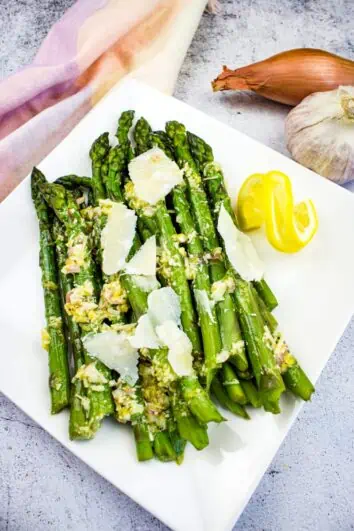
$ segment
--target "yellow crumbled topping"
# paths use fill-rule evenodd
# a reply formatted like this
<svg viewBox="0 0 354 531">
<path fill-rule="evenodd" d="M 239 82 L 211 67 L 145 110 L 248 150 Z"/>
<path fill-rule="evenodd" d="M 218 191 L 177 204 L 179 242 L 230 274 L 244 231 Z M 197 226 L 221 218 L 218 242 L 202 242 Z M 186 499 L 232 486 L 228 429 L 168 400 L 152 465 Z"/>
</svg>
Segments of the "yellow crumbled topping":
<svg viewBox="0 0 354 531">
<path fill-rule="evenodd" d="M 86 280 L 83 285 L 74 288 L 67 294 L 65 308 L 66 312 L 71 316 L 75 322 L 83 324 L 96 322 L 99 318 L 97 311 L 97 305 L 94 300 L 93 293 L 94 295 L 94 289 L 92 283 L 88 280 Z"/>
<path fill-rule="evenodd" d="M 61 377 L 57 373 L 53 373 L 52 375 L 51 373 L 49 384 L 51 389 L 58 391 L 62 388 L 62 381 Z"/>
<path fill-rule="evenodd" d="M 88 221 L 90 221 L 94 219 L 95 215 L 95 211 L 94 207 L 90 206 L 83 209 L 80 212 L 80 213 L 83 218 Z"/>
<path fill-rule="evenodd" d="M 153 206 L 143 200 L 140 199 L 136 196 L 134 183 L 132 181 L 128 181 L 125 185 L 125 197 L 127 198 L 129 206 L 134 210 L 148 217 L 153 217 L 156 211 L 156 206 Z"/>
<path fill-rule="evenodd" d="M 55 282 L 51 281 L 44 281 L 42 284 L 44 289 L 48 289 L 49 290 L 54 291 L 58 289 L 58 285 Z"/>
<path fill-rule="evenodd" d="M 108 382 L 104 375 L 98 370 L 96 366 L 96 362 L 92 362 L 86 366 L 85 364 L 80 367 L 77 372 L 72 381 L 78 380 L 82 381 L 86 388 L 91 386 L 92 384 L 97 385 L 104 384 Z"/>
<path fill-rule="evenodd" d="M 187 242 L 187 238 L 185 234 L 181 233 L 179 234 L 174 234 L 172 237 L 173 240 L 179 243 L 185 243 Z"/>
<path fill-rule="evenodd" d="M 227 290 L 227 286 L 224 280 L 220 280 L 214 282 L 211 287 L 211 299 L 216 302 L 219 302 L 224 300 L 224 296 Z"/>
<path fill-rule="evenodd" d="M 51 316 L 48 321 L 48 327 L 51 328 L 58 329 L 58 330 L 62 329 L 62 319 L 61 317 L 57 317 Z"/>
<path fill-rule="evenodd" d="M 69 240 L 68 245 L 68 252 L 66 261 L 62 271 L 64 274 L 73 273 L 78 273 L 85 264 L 87 258 L 88 250 L 88 239 L 86 235 L 82 233 L 80 233 L 73 238 Z"/>
<path fill-rule="evenodd" d="M 90 409 L 90 400 L 88 397 L 82 396 L 78 394 L 76 394 L 75 397 L 80 400 L 82 406 L 86 413 L 88 414 Z"/>
<path fill-rule="evenodd" d="M 149 426 L 152 430 L 157 429 L 165 429 L 168 416 L 169 400 L 167 392 L 159 385 L 155 375 L 155 370 L 151 365 L 141 364 L 140 368 L 140 372 L 143 382 L 143 394 L 146 406 L 145 406 Z"/>
<path fill-rule="evenodd" d="M 232 343 L 231 354 L 233 355 L 237 355 L 242 353 L 244 349 L 244 341 L 242 340 L 238 340 L 240 341 L 234 342 Z"/>
<path fill-rule="evenodd" d="M 126 313 L 129 308 L 128 303 L 127 294 L 125 290 L 120 283 L 119 279 L 117 279 L 103 285 L 99 304 L 99 308 L 104 311 L 106 309 L 109 317 L 109 308 L 112 306 L 116 306 L 120 313 Z"/>
<path fill-rule="evenodd" d="M 141 415 L 144 411 L 144 405 L 138 401 L 135 387 L 130 386 L 129 384 L 122 380 L 117 381 L 117 388 L 113 391 L 112 395 L 115 403 L 117 420 L 122 423 L 126 423 L 132 421 L 137 415 Z"/>
<path fill-rule="evenodd" d="M 193 239 L 197 236 L 197 232 L 194 230 L 195 231 L 190 232 L 187 237 L 187 242 L 190 243 L 194 240 Z"/>
<path fill-rule="evenodd" d="M 187 253 L 185 248 L 183 247 L 179 247 L 178 250 L 181 256 L 183 257 L 187 257 Z"/>
<path fill-rule="evenodd" d="M 191 256 L 189 257 L 185 257 L 184 262 L 186 275 L 188 280 L 194 280 L 196 276 L 197 270 L 200 263 L 199 257 L 195 256 Z"/>
<path fill-rule="evenodd" d="M 91 385 L 91 389 L 96 392 L 100 392 L 104 391 L 104 386 L 102 385 L 97 385 L 93 384 L 95 385 Z"/>
<path fill-rule="evenodd" d="M 107 215 L 109 214 L 113 205 L 113 201 L 112 201 L 109 199 L 100 199 L 99 202 L 100 214 Z"/>
<path fill-rule="evenodd" d="M 50 340 L 50 336 L 46 327 L 41 330 L 41 344 L 43 349 L 47 351 L 49 350 Z"/>
</svg>

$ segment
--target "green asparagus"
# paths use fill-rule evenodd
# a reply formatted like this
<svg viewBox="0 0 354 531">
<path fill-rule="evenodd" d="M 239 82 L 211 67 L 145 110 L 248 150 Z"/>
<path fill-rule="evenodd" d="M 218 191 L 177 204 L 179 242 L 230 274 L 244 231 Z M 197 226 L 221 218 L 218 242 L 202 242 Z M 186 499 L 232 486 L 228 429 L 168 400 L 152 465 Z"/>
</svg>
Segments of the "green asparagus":
<svg viewBox="0 0 354 531">
<path fill-rule="evenodd" d="M 48 350 L 49 370 L 49 382 L 51 397 L 51 410 L 53 414 L 57 413 L 68 406 L 70 400 L 69 381 L 69 376 L 66 341 L 65 340 L 59 288 L 54 245 L 51 230 L 50 212 L 41 194 L 41 185 L 46 182 L 44 175 L 35 167 L 32 172 L 31 181 L 32 197 L 38 217 L 40 237 L 40 264 L 42 272 L 42 285 L 44 293 L 45 310 L 47 326 L 44 332 L 44 342 Z"/>
</svg>

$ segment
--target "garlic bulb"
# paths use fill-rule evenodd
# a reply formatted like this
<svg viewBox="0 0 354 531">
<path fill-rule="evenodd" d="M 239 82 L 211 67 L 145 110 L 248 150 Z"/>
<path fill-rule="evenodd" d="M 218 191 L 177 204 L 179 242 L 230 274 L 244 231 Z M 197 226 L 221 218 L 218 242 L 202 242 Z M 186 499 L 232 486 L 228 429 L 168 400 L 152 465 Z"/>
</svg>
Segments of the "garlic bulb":
<svg viewBox="0 0 354 531">
<path fill-rule="evenodd" d="M 343 86 L 327 92 L 317 92 L 307 97 L 296 107 L 290 112 L 286 120 L 285 130 L 287 146 L 291 154 L 296 161 L 325 177 L 338 183 L 343 184 L 354 179 L 354 86 Z"/>
</svg>

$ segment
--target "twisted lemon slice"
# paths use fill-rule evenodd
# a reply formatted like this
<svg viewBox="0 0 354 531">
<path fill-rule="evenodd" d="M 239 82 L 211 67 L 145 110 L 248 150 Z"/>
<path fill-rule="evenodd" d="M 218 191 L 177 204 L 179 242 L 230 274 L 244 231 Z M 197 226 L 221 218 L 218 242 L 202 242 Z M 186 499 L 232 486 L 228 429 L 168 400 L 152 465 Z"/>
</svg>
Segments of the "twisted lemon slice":
<svg viewBox="0 0 354 531">
<path fill-rule="evenodd" d="M 306 200 L 295 205 L 292 190 L 291 182 L 288 176 L 278 171 L 272 171 L 266 174 L 254 174 L 247 178 L 240 189 L 237 204 L 237 215 L 240 228 L 245 231 L 255 230 L 265 224 L 267 239 L 277 250 L 287 253 L 295 253 L 305 247 L 312 239 L 318 228 L 318 220 L 316 210 L 311 200 Z"/>
</svg>

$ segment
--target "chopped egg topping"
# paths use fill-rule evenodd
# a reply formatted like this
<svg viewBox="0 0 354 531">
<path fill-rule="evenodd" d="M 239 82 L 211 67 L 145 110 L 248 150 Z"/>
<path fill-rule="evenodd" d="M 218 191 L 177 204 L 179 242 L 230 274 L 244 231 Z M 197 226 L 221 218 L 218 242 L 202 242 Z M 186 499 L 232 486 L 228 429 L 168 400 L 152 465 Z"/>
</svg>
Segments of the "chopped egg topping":
<svg viewBox="0 0 354 531">
<path fill-rule="evenodd" d="M 65 264 L 61 271 L 65 274 L 70 274 L 79 273 L 82 267 L 84 267 L 87 259 L 88 251 L 88 239 L 84 233 L 80 233 L 68 241 L 68 246 L 67 258 Z"/>
<path fill-rule="evenodd" d="M 144 412 L 143 402 L 138 399 L 136 387 L 128 384 L 127 382 L 120 378 L 117 383 L 117 387 L 112 393 L 116 408 L 117 420 L 122 423 L 133 422 Z"/>
</svg>

